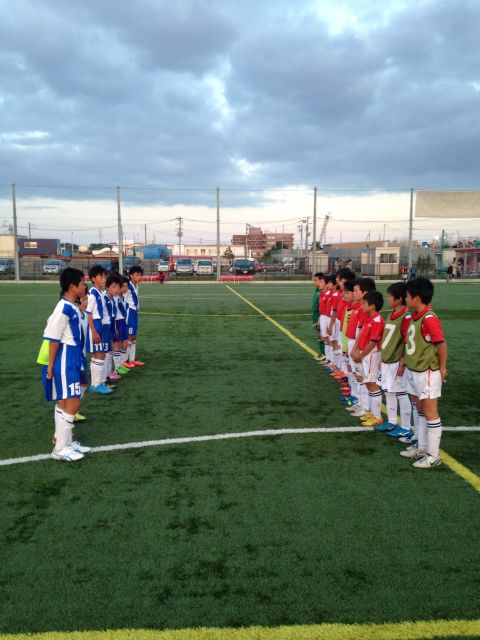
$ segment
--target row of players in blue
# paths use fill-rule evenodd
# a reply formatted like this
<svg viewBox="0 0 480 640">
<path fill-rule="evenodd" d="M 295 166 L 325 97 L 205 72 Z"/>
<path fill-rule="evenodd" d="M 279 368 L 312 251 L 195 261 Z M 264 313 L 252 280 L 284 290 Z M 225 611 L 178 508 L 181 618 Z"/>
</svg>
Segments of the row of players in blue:
<svg viewBox="0 0 480 640">
<path fill-rule="evenodd" d="M 86 419 L 79 414 L 81 401 L 88 386 L 88 374 L 87 353 L 91 354 L 90 368 L 91 380 L 90 392 L 102 395 L 110 395 L 115 387 L 115 382 L 134 368 L 144 366 L 143 362 L 136 360 L 136 345 L 138 330 L 138 311 L 139 307 L 138 286 L 144 272 L 140 266 L 131 267 L 128 279 L 116 272 L 108 274 L 101 265 L 93 265 L 88 274 L 92 285 L 88 291 L 83 272 L 73 268 L 66 268 L 60 276 L 61 298 L 47 322 L 43 337 L 46 348 L 39 360 L 43 365 L 42 378 L 46 400 L 55 402 L 55 428 L 52 458 L 68 462 L 80 460 L 89 449 L 73 439 L 72 431 L 75 419 Z"/>
</svg>

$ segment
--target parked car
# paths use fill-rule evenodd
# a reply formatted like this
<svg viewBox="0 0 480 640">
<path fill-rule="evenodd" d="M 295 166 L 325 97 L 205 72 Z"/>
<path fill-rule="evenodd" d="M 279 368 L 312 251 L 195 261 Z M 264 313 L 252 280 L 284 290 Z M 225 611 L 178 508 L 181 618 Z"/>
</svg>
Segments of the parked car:
<svg viewBox="0 0 480 640">
<path fill-rule="evenodd" d="M 235 275 L 254 275 L 256 271 L 255 265 L 253 261 L 246 259 L 234 259 L 232 266 L 232 270 Z"/>
<path fill-rule="evenodd" d="M 15 273 L 15 267 L 14 260 L 8 259 L 0 259 L 0 275 L 4 275 L 13 274 Z"/>
<path fill-rule="evenodd" d="M 188 275 L 194 275 L 194 268 L 192 259 L 188 258 L 179 258 L 176 262 L 175 270 L 177 275 L 179 274 Z"/>
<path fill-rule="evenodd" d="M 65 268 L 66 264 L 64 260 L 56 259 L 47 260 L 43 265 L 42 270 L 44 275 L 57 275 L 62 273 Z"/>
<path fill-rule="evenodd" d="M 197 275 L 213 275 L 213 263 L 211 259 L 198 259 L 196 265 L 196 271 Z"/>
<path fill-rule="evenodd" d="M 123 271 L 124 275 L 128 275 L 129 270 L 133 266 L 141 266 L 141 260 L 136 256 L 127 256 L 123 258 Z"/>
<path fill-rule="evenodd" d="M 170 264 L 168 260 L 160 260 L 158 263 L 157 267 L 157 271 L 160 273 L 161 272 L 168 272 L 170 269 Z"/>
</svg>

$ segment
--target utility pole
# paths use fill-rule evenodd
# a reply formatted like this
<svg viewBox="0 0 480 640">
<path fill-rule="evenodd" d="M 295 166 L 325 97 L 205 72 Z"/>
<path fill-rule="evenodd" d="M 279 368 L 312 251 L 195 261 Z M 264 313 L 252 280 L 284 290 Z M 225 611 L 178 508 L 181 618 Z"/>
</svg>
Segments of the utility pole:
<svg viewBox="0 0 480 640">
<path fill-rule="evenodd" d="M 413 187 L 410 191 L 410 201 L 409 224 L 409 228 L 408 249 L 408 268 L 410 273 L 413 262 L 413 204 L 414 190 Z"/>
<path fill-rule="evenodd" d="M 20 269 L 19 258 L 18 243 L 17 220 L 16 197 L 16 184 L 12 182 L 12 197 L 13 219 L 14 250 L 15 272 L 15 281 L 18 282 L 20 281 Z"/>
<path fill-rule="evenodd" d="M 221 263 L 220 240 L 220 190 L 217 186 L 216 191 L 216 225 L 217 239 L 216 237 L 217 243 L 217 280 L 220 281 L 221 275 Z"/>
<path fill-rule="evenodd" d="M 144 228 L 144 245 L 146 248 L 147 244 L 147 226 L 145 223 Z"/>
<path fill-rule="evenodd" d="M 178 224 L 176 231 L 176 234 L 178 238 L 178 249 L 180 256 L 182 253 L 182 247 L 183 227 L 183 220 L 182 216 L 177 218 Z"/>
<path fill-rule="evenodd" d="M 312 277 L 316 273 L 317 267 L 316 268 L 317 262 L 317 248 L 316 244 L 317 228 L 317 186 L 314 189 L 314 198 L 313 217 L 312 234 L 313 238 L 312 243 Z"/>
<path fill-rule="evenodd" d="M 101 245 L 102 241 L 102 230 L 103 229 L 99 228 L 99 242 Z"/>
<path fill-rule="evenodd" d="M 308 239 L 310 234 L 309 229 L 309 223 L 310 217 L 307 217 L 305 221 L 305 252 L 308 252 Z"/>
<path fill-rule="evenodd" d="M 248 259 L 248 231 L 250 226 L 247 222 L 246 224 L 245 241 L 245 259 Z"/>
<path fill-rule="evenodd" d="M 300 233 L 300 250 L 302 250 L 303 246 L 303 220 L 301 220 L 300 223 L 297 228 Z"/>
</svg>

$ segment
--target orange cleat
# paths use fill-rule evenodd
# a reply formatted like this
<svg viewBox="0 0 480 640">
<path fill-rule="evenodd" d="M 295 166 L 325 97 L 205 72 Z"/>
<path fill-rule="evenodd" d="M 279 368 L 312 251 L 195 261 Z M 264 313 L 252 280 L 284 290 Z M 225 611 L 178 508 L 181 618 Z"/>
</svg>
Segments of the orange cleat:
<svg viewBox="0 0 480 640">
<path fill-rule="evenodd" d="M 137 360 L 135 360 L 130 363 L 132 364 L 136 367 L 141 367 L 145 366 L 145 363 Z"/>
<path fill-rule="evenodd" d="M 135 365 L 131 362 L 125 361 L 122 366 L 127 367 L 125 368 L 131 369 L 135 368 Z"/>
</svg>

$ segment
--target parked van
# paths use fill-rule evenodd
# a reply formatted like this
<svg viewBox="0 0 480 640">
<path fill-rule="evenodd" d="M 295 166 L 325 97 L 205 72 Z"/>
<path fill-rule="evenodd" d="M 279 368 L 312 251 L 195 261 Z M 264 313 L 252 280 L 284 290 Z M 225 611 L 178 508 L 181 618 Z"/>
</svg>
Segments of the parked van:
<svg viewBox="0 0 480 640">
<path fill-rule="evenodd" d="M 213 264 L 212 259 L 202 259 L 197 259 L 196 267 L 196 271 L 197 275 L 213 275 Z"/>
<path fill-rule="evenodd" d="M 176 261 L 176 265 L 175 270 L 177 275 L 181 274 L 184 275 L 194 275 L 194 269 L 193 262 L 191 258 L 178 258 Z"/>
<path fill-rule="evenodd" d="M 44 275 L 53 274 L 61 274 L 64 269 L 66 265 L 65 260 L 53 259 L 44 263 L 42 270 Z"/>
</svg>

